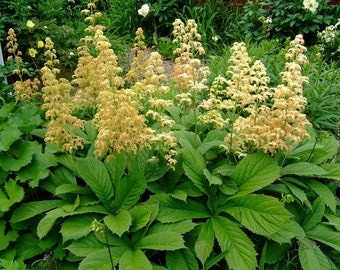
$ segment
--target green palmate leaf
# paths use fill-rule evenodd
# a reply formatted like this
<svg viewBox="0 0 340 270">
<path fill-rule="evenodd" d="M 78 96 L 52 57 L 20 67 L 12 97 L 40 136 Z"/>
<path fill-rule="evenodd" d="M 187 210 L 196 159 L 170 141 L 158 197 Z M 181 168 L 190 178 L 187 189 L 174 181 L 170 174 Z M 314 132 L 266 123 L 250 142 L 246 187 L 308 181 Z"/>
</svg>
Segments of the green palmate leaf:
<svg viewBox="0 0 340 270">
<path fill-rule="evenodd" d="M 202 224 L 201 227 L 200 232 L 196 241 L 195 244 L 194 249 L 197 257 L 201 262 L 204 266 L 207 259 L 211 253 L 213 249 L 214 243 L 214 232 L 210 218 L 207 222 Z"/>
<path fill-rule="evenodd" d="M 131 251 L 130 249 L 125 251 L 123 255 L 121 257 L 119 263 L 119 269 L 130 270 L 137 270 L 135 269 L 144 270 L 152 270 L 152 266 L 150 262 L 146 256 L 140 249 L 132 250 Z"/>
<path fill-rule="evenodd" d="M 20 207 L 15 210 L 11 218 L 11 222 L 14 223 L 26 220 L 37 215 L 47 211 L 65 204 L 65 202 L 61 200 L 41 200 L 43 201 L 32 202 L 24 203 L 26 204 L 21 204 Z"/>
<path fill-rule="evenodd" d="M 8 154 L 0 155 L 0 166 L 3 170 L 8 171 L 18 171 L 23 167 L 30 163 L 32 161 L 34 153 L 34 149 L 38 144 L 33 142 L 29 142 L 21 140 L 18 140 L 12 145 L 10 150 Z"/>
<path fill-rule="evenodd" d="M 312 210 L 311 210 L 308 212 L 302 225 L 302 226 L 306 232 L 312 229 L 318 224 L 320 223 L 324 215 L 325 209 L 325 205 L 323 201 L 319 196 L 315 201 L 314 201 Z"/>
<path fill-rule="evenodd" d="M 72 241 L 70 245 L 65 248 L 75 255 L 79 257 L 84 257 L 94 253 L 103 249 L 103 243 L 102 243 L 98 240 L 94 234 L 90 234 L 76 241 Z"/>
<path fill-rule="evenodd" d="M 12 230 L 7 231 L 5 221 L 1 220 L 0 221 L 0 240 L 1 238 L 0 245 L 0 251 L 8 248 L 10 242 L 16 241 L 19 236 L 19 235 L 16 231 Z"/>
<path fill-rule="evenodd" d="M 279 177 L 280 173 L 280 167 L 276 163 L 274 159 L 267 155 L 263 153 L 257 153 L 246 156 L 236 167 L 232 175 L 232 179 L 236 182 L 239 188 L 239 192 L 235 195 L 239 196 L 248 194 L 258 190 L 272 183 Z"/>
<path fill-rule="evenodd" d="M 111 231 L 119 236 L 121 236 L 123 233 L 128 231 L 132 223 L 132 219 L 131 215 L 128 210 L 122 209 L 118 214 L 114 215 L 108 215 L 104 218 L 104 222 L 106 225 Z"/>
<path fill-rule="evenodd" d="M 180 249 L 185 247 L 183 238 L 181 234 L 173 232 L 157 232 L 159 233 L 154 233 L 147 235 L 140 240 L 137 244 L 137 247 L 141 249 L 163 250 L 175 250 Z"/>
<path fill-rule="evenodd" d="M 39 109 L 35 106 L 27 106 L 25 107 L 21 107 L 13 113 L 12 112 L 9 116 L 8 123 L 12 126 L 16 127 L 20 130 L 26 133 L 28 133 L 41 124 L 42 120 L 39 114 Z"/>
<path fill-rule="evenodd" d="M 185 270 L 198 270 L 198 264 L 195 257 L 191 251 L 189 250 L 177 250 L 179 251 L 175 251 L 167 252 L 166 259 L 168 270 L 178 270 L 176 269 Z"/>
<path fill-rule="evenodd" d="M 325 175 L 328 173 L 323 168 L 315 164 L 314 164 L 307 162 L 297 162 L 299 163 L 294 163 L 286 166 L 281 169 L 281 176 L 288 175 L 308 176 L 320 176 Z"/>
<path fill-rule="evenodd" d="M 32 160 L 29 165 L 26 166 L 20 170 L 17 174 L 17 179 L 21 181 L 23 181 L 30 180 L 29 184 L 31 187 L 35 187 L 39 185 L 39 180 L 46 178 L 49 174 L 50 172 L 49 168 L 57 165 L 57 161 L 54 155 L 47 153 L 42 153 L 42 147 L 43 146 L 39 145 L 40 146 L 35 148 L 35 153 Z"/>
<path fill-rule="evenodd" d="M 231 248 L 230 252 L 226 255 L 226 259 L 229 267 L 232 269 L 243 270 L 247 270 L 256 269 L 257 265 L 256 255 L 257 256 L 254 245 L 245 233 L 233 222 L 221 216 L 217 216 L 212 218 L 212 223 L 216 238 L 221 248 L 222 252 Z"/>
<path fill-rule="evenodd" d="M 301 265 L 304 270 L 315 270 L 336 269 L 333 264 L 330 260 L 320 249 L 315 243 L 307 238 L 303 238 L 305 239 L 300 240 L 299 245 L 299 251 L 298 249 L 299 258 Z"/>
<path fill-rule="evenodd" d="M 223 210 L 232 216 L 237 220 L 244 226 L 249 230 L 260 235 L 269 236 L 279 231 L 283 228 L 286 223 L 292 216 L 276 198 L 264 195 L 250 194 L 249 195 L 232 199 L 224 208 Z"/>
<path fill-rule="evenodd" d="M 204 175 L 204 170 L 206 167 L 205 161 L 204 159 L 198 151 L 193 148 L 182 148 L 181 152 L 183 156 L 183 166 L 186 176 L 193 182 L 196 187 L 206 194 L 208 194 L 207 187 L 208 184 Z"/>
<path fill-rule="evenodd" d="M 9 126 L 4 129 L 5 130 L 0 131 L 0 152 L 4 151 L 8 151 L 13 143 L 19 139 L 22 134 L 23 133 L 16 128 L 16 127 Z"/>
<path fill-rule="evenodd" d="M 154 200 L 159 203 L 160 209 L 157 219 L 163 222 L 175 222 L 184 220 L 188 219 L 199 218 L 206 218 L 210 216 L 208 209 L 202 204 L 196 201 L 189 200 L 186 202 L 180 201 L 173 198 L 168 195 L 158 195 L 153 197 L 153 201 Z"/>
<path fill-rule="evenodd" d="M 340 252 L 340 232 L 335 231 L 332 227 L 321 224 L 319 224 L 314 228 L 306 233 L 307 236 L 315 240 L 325 244 L 333 248 L 339 252 Z"/>
<path fill-rule="evenodd" d="M 64 243 L 69 240 L 76 240 L 81 238 L 89 234 L 91 230 L 91 224 L 93 220 L 101 217 L 98 215 L 91 215 L 85 214 L 87 215 L 80 215 L 71 217 L 64 221 L 61 226 L 61 230 L 60 231 L 63 238 L 63 243 Z"/>
<path fill-rule="evenodd" d="M 91 188 L 98 198 L 109 211 L 112 211 L 114 208 L 114 196 L 115 192 L 108 172 L 104 164 L 100 161 L 94 158 L 85 158 L 81 159 L 77 159 L 76 166 L 79 174 L 90 188 Z"/>
<path fill-rule="evenodd" d="M 129 209 L 137 203 L 141 196 L 145 191 L 147 186 L 146 181 L 142 172 L 138 172 L 134 173 L 131 173 L 126 177 L 122 179 L 119 179 L 115 185 L 116 191 L 116 195 L 115 200 L 116 210 L 123 209 Z"/>
<path fill-rule="evenodd" d="M 16 106 L 16 103 L 14 102 L 10 102 L 12 103 L 7 103 L 2 105 L 0 108 L 0 121 L 2 121 L 6 118 L 7 118 L 10 113 L 10 111 L 11 113 Z"/>
<path fill-rule="evenodd" d="M 150 221 L 151 219 L 151 213 L 152 213 L 150 209 L 143 205 L 136 205 L 136 206 L 130 209 L 129 211 L 131 215 L 132 219 L 131 222 L 131 226 L 130 230 L 131 232 L 135 232 L 146 226 Z"/>
<path fill-rule="evenodd" d="M 7 212 L 10 208 L 10 207 L 16 203 L 21 201 L 23 199 L 24 195 L 24 190 L 22 186 L 17 185 L 16 181 L 12 179 L 11 179 L 4 183 L 3 190 L 0 185 L 0 211 L 3 212 Z"/>
<path fill-rule="evenodd" d="M 318 194 L 323 201 L 330 209 L 334 214 L 336 210 L 336 199 L 334 195 L 330 189 L 325 185 L 320 182 L 313 180 L 306 180 L 305 183 L 317 194 Z"/>
<path fill-rule="evenodd" d="M 105 247 L 100 250 L 90 254 L 84 258 L 79 265 L 79 270 L 113 270 L 112 265 L 115 266 L 118 264 L 119 260 L 122 255 L 126 250 L 126 248 L 122 247 L 118 247 L 110 248 L 110 254 L 107 247 Z"/>
</svg>

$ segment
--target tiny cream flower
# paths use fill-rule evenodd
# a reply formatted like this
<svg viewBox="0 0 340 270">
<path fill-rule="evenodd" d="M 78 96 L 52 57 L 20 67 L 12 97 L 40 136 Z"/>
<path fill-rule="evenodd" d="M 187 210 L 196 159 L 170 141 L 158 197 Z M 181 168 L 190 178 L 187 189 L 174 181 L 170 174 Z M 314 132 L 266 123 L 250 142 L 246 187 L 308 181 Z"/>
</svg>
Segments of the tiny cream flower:
<svg viewBox="0 0 340 270">
<path fill-rule="evenodd" d="M 31 20 L 28 20 L 26 24 L 27 27 L 31 29 L 35 27 L 35 23 Z"/>
<path fill-rule="evenodd" d="M 212 39 L 215 43 L 219 40 L 219 36 L 216 35 L 212 37 Z"/>
<path fill-rule="evenodd" d="M 36 54 L 37 54 L 37 52 L 34 48 L 30 48 L 28 51 L 29 55 L 33 58 L 35 58 Z"/>
<path fill-rule="evenodd" d="M 304 0 L 303 2 L 304 8 L 309 10 L 313 13 L 315 13 L 319 5 L 319 3 L 315 0 Z"/>
<path fill-rule="evenodd" d="M 138 14 L 144 17 L 146 17 L 148 14 L 150 10 L 149 5 L 147 4 L 143 4 L 141 8 L 138 10 Z"/>
</svg>

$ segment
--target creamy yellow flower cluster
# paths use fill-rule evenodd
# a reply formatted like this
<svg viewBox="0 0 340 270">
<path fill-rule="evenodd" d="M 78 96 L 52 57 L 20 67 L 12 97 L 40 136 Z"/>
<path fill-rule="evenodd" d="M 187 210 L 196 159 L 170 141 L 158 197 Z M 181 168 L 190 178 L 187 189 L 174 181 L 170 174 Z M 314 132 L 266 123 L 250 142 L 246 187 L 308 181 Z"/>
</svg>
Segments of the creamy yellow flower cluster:
<svg viewBox="0 0 340 270">
<path fill-rule="evenodd" d="M 235 43 L 231 49 L 231 55 L 227 72 L 227 77 L 216 77 L 210 89 L 209 99 L 202 102 L 200 107 L 208 111 L 200 117 L 201 121 L 214 124 L 218 128 L 226 128 L 230 131 L 225 138 L 227 152 L 233 152 L 239 156 L 243 156 L 254 151 L 259 150 L 273 154 L 279 151 L 291 151 L 293 146 L 302 141 L 302 139 L 309 136 L 306 130 L 306 125 L 310 125 L 303 111 L 307 101 L 303 96 L 303 84 L 308 82 L 308 78 L 302 75 L 301 65 L 306 63 L 307 59 L 305 55 L 306 49 L 303 45 L 304 41 L 300 34 L 290 43 L 290 47 L 285 56 L 287 62 L 285 67 L 285 71 L 280 74 L 283 83 L 275 87 L 269 87 L 269 78 L 266 73 L 266 67 L 259 61 L 252 62 L 248 54 L 244 43 Z M 229 117 L 222 117 L 229 113 Z"/>
</svg>

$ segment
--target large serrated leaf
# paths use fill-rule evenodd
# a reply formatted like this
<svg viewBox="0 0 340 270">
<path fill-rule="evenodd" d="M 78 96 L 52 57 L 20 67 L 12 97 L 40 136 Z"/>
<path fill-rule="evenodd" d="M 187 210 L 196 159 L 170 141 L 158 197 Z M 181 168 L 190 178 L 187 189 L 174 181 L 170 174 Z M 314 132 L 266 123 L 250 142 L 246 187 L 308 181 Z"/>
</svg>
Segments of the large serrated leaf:
<svg viewBox="0 0 340 270">
<path fill-rule="evenodd" d="M 233 222 L 225 218 L 220 216 L 212 217 L 212 223 L 216 238 L 220 246 L 222 251 L 229 249 L 231 245 L 232 247 L 230 251 L 226 256 L 226 259 L 229 267 L 232 269 L 243 270 L 247 270 L 256 269 L 257 265 L 257 261 L 256 258 L 257 254 L 255 250 L 254 245 L 245 233 Z"/>
<path fill-rule="evenodd" d="M 325 205 L 322 199 L 319 197 L 314 201 L 312 209 L 307 213 L 303 223 L 302 226 L 306 232 L 314 228 L 316 225 L 320 223 L 324 215 L 325 211 Z"/>
<path fill-rule="evenodd" d="M 177 250 L 179 251 L 175 251 L 167 252 L 166 259 L 168 270 L 178 270 L 176 269 L 185 270 L 198 270 L 198 264 L 194 255 L 191 251 L 192 250 Z"/>
<path fill-rule="evenodd" d="M 90 254 L 83 259 L 79 265 L 79 270 L 111 270 L 113 269 L 112 265 L 114 266 L 118 264 L 119 260 L 122 255 L 126 250 L 126 248 L 122 247 L 118 247 L 110 248 L 110 254 L 107 247 L 105 247 L 100 250 Z"/>
<path fill-rule="evenodd" d="M 136 205 L 136 206 L 130 209 L 129 211 L 131 215 L 132 218 L 130 231 L 133 232 L 135 232 L 146 226 L 151 220 L 151 210 L 145 206 L 143 205 Z"/>
<path fill-rule="evenodd" d="M 184 220 L 182 221 L 181 221 L 173 223 L 157 223 L 150 228 L 149 230 L 149 234 L 163 232 L 172 232 L 182 234 L 186 233 L 192 230 L 198 224 L 196 224 L 190 220 Z"/>
<path fill-rule="evenodd" d="M 89 234 L 89 235 L 73 242 L 65 248 L 75 255 L 80 257 L 84 257 L 101 250 L 103 249 L 103 243 L 98 240 L 94 234 Z"/>
<path fill-rule="evenodd" d="M 180 201 L 173 198 L 168 195 L 159 195 L 153 197 L 153 201 L 154 200 L 159 203 L 160 209 L 157 219 L 163 222 L 175 222 L 188 219 L 199 218 L 205 218 L 210 217 L 209 210 L 202 204 L 196 201 L 191 200 L 187 200 L 187 202 Z"/>
<path fill-rule="evenodd" d="M 132 219 L 131 215 L 128 210 L 122 209 L 120 212 L 115 215 L 108 215 L 104 218 L 104 222 L 111 232 L 112 232 L 120 236 L 124 233 L 128 231 L 132 223 Z"/>
<path fill-rule="evenodd" d="M 9 126 L 5 129 L 1 131 L 0 132 L 0 152 L 9 150 L 12 144 L 19 139 L 22 134 L 22 132 L 18 130 L 18 129 L 14 127 Z"/>
<path fill-rule="evenodd" d="M 181 152 L 183 156 L 183 167 L 186 175 L 194 184 L 197 188 L 206 194 L 208 194 L 208 190 L 207 189 L 208 183 L 204 175 L 204 169 L 206 168 L 206 164 L 204 159 L 198 151 L 193 148 L 182 148 Z"/>
<path fill-rule="evenodd" d="M 137 247 L 141 249 L 164 250 L 177 250 L 185 247 L 183 238 L 181 234 L 173 232 L 156 232 L 158 233 L 153 233 L 145 236 L 137 243 Z"/>
<path fill-rule="evenodd" d="M 301 265 L 304 270 L 316 270 L 335 269 L 333 265 L 329 259 L 320 249 L 316 244 L 307 238 L 305 238 L 299 241 L 299 251 L 298 249 L 299 258 Z"/>
<path fill-rule="evenodd" d="M 0 246 L 0 251 L 8 248 L 10 242 L 16 241 L 19 236 L 20 235 L 16 232 L 18 231 L 11 230 L 7 231 L 5 221 L 1 220 L 0 221 L 0 239 L 1 237 Z"/>
<path fill-rule="evenodd" d="M 77 240 L 89 234 L 91 230 L 91 224 L 95 218 L 99 218 L 100 216 L 99 215 L 95 216 L 92 216 L 87 214 L 85 215 L 80 215 L 71 217 L 67 219 L 62 223 L 60 231 L 63 238 L 63 243 L 64 243 L 69 240 Z"/>
<path fill-rule="evenodd" d="M 327 164 L 323 164 L 319 166 L 323 168 L 323 169 L 327 171 L 327 174 L 322 176 L 322 178 L 333 179 L 339 181 L 340 181 L 340 163 L 330 164 L 332 163 L 325 163 Z"/>
<path fill-rule="evenodd" d="M 232 199 L 229 204 L 225 205 L 224 211 L 231 215 L 249 230 L 255 233 L 269 237 L 271 235 L 282 230 L 285 224 L 292 216 L 276 198 L 264 195 L 254 194 L 249 194 L 249 195 Z"/>
<path fill-rule="evenodd" d="M 314 228 L 306 233 L 307 236 L 315 240 L 325 244 L 333 248 L 339 252 L 340 252 L 340 232 L 336 231 L 331 227 L 325 225 L 319 224 Z"/>
<path fill-rule="evenodd" d="M 93 191 L 106 208 L 111 212 L 114 208 L 114 194 L 115 194 L 113 185 L 111 181 L 110 176 L 104 164 L 100 161 L 94 158 L 88 158 L 78 159 L 76 163 L 77 171 L 80 176 Z"/>
<path fill-rule="evenodd" d="M 326 173 L 328 172 L 318 165 L 307 162 L 300 162 L 296 163 L 290 164 L 281 169 L 281 176 L 289 175 L 308 176 L 322 176 L 328 174 Z"/>
<path fill-rule="evenodd" d="M 214 232 L 210 218 L 207 222 L 202 224 L 200 230 L 197 240 L 196 240 L 194 248 L 197 257 L 201 262 L 204 266 L 207 259 L 211 253 L 213 249 L 214 243 Z"/>
<path fill-rule="evenodd" d="M 232 177 L 238 185 L 239 191 L 235 194 L 238 196 L 245 195 L 253 192 L 259 190 L 275 181 L 280 175 L 280 167 L 276 163 L 276 161 L 269 156 L 263 153 L 256 153 L 247 156 L 237 165 L 233 172 Z"/>
<path fill-rule="evenodd" d="M 116 211 L 120 209 L 129 209 L 137 203 L 141 196 L 145 191 L 147 186 L 146 181 L 142 172 L 130 173 L 127 177 L 118 180 L 115 185 L 116 193 L 115 201 Z"/>
<path fill-rule="evenodd" d="M 336 209 L 336 200 L 335 196 L 331 190 L 324 184 L 320 182 L 313 180 L 306 180 L 305 182 L 315 193 L 319 195 L 320 199 L 328 206 L 333 213 L 335 213 Z"/>
<path fill-rule="evenodd" d="M 140 249 L 135 249 L 137 250 L 126 250 L 122 256 L 121 257 L 119 263 L 119 269 L 130 270 L 137 270 L 135 269 L 142 270 L 152 270 L 152 266 L 150 262 L 146 256 Z"/>
<path fill-rule="evenodd" d="M 12 223 L 23 221 L 35 216 L 44 212 L 60 206 L 64 204 L 65 204 L 65 202 L 61 200 L 43 200 L 35 202 L 30 202 L 23 204 L 19 205 L 21 206 L 15 210 L 12 215 L 11 220 Z"/>
</svg>

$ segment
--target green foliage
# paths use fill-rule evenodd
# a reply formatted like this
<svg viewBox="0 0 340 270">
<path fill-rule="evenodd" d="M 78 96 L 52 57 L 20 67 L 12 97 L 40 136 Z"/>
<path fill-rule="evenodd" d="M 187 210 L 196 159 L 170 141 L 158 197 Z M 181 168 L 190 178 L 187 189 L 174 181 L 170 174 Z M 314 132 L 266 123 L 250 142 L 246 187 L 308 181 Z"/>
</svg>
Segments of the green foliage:
<svg viewBox="0 0 340 270">
<path fill-rule="evenodd" d="M 304 7 L 302 0 L 296 1 L 278 0 L 280 1 L 248 1 L 244 7 L 241 23 L 241 27 L 245 30 L 245 34 L 251 38 L 260 41 L 261 39 L 269 37 L 284 40 L 288 37 L 293 37 L 298 33 L 303 35 L 308 44 L 315 44 L 316 42 L 317 31 L 321 31 L 326 26 L 335 22 L 339 15 L 340 9 L 336 6 L 330 6 L 328 0 L 316 1 L 318 5 L 315 11 L 311 11 L 307 8 Z"/>
</svg>

